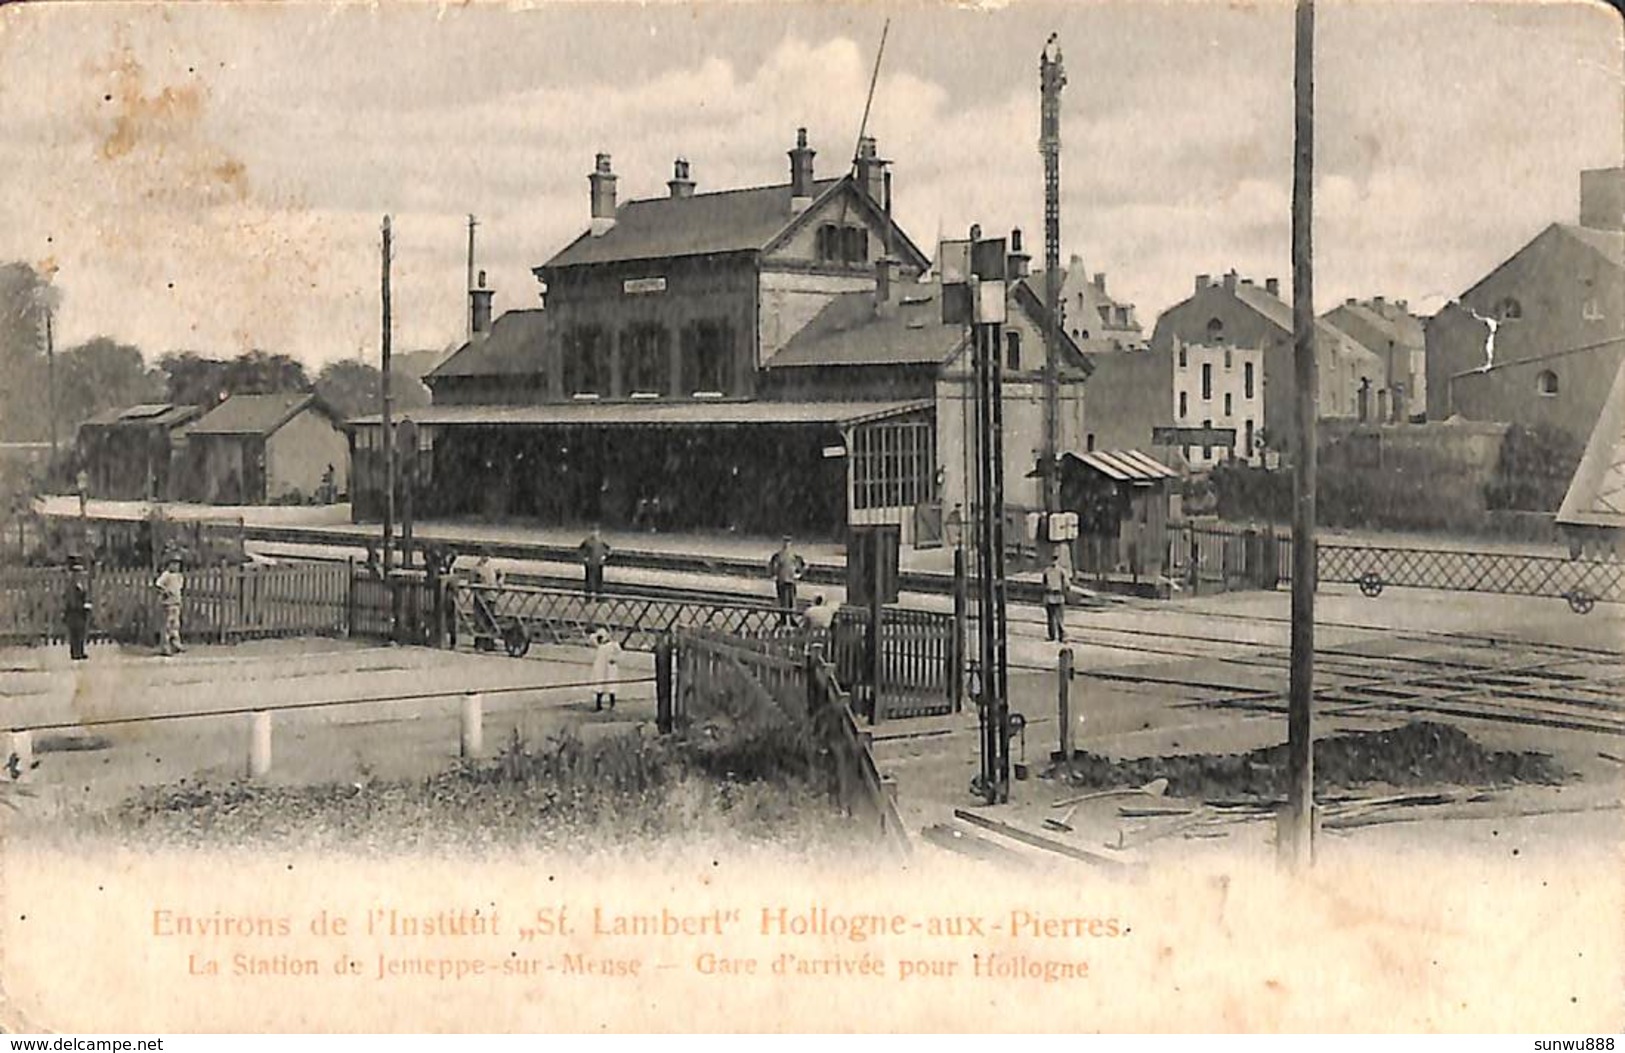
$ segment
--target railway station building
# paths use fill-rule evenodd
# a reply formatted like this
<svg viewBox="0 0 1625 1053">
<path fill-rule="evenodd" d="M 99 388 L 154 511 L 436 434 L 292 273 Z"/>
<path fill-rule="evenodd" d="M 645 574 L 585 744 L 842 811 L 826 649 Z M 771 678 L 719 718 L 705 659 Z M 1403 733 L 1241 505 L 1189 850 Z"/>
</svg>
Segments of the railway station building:
<svg viewBox="0 0 1625 1053">
<path fill-rule="evenodd" d="M 542 308 L 491 316 L 492 291 L 480 286 L 469 292 L 474 338 L 425 378 L 434 395 L 432 405 L 406 414 L 417 426 L 414 499 L 415 514 L 426 517 L 519 518 L 544 524 L 595 521 L 611 529 L 718 530 L 837 538 L 854 522 L 892 522 L 911 532 L 916 505 L 931 499 L 938 475 L 931 386 L 824 385 L 802 391 L 773 387 L 766 366 L 807 323 L 842 296 L 875 301 L 877 285 L 915 280 L 931 261 L 891 219 L 889 165 L 867 138 L 852 169 L 838 178 L 818 178 L 804 128 L 789 151 L 789 181 L 746 189 L 700 192 L 687 159 L 677 159 L 664 196 L 619 202 L 611 156 L 600 153 L 589 176 L 590 227 L 534 271 L 544 290 Z M 384 462 L 381 420 L 372 415 L 351 422 L 353 510 L 358 520 L 382 515 Z"/>
</svg>

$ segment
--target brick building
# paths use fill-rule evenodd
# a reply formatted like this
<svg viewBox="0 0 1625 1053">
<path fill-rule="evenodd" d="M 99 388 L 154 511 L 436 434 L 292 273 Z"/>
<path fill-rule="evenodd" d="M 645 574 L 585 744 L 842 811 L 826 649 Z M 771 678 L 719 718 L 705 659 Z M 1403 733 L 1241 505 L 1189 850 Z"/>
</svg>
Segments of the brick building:
<svg viewBox="0 0 1625 1053">
<path fill-rule="evenodd" d="M 1582 173 L 1581 224 L 1552 223 L 1429 320 L 1425 329 L 1429 419 L 1440 420 L 1459 415 L 1465 419 L 1549 426 L 1568 434 L 1577 446 L 1587 441 L 1625 352 L 1625 231 L 1619 202 L 1625 195 L 1625 168 Z"/>
</svg>

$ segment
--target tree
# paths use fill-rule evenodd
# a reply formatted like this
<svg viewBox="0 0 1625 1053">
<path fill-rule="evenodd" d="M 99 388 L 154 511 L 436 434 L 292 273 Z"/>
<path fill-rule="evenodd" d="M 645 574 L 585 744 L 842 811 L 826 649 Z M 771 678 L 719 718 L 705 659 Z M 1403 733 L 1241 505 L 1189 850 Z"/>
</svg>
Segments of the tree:
<svg viewBox="0 0 1625 1053">
<path fill-rule="evenodd" d="M 228 361 L 225 378 L 226 388 L 233 394 L 269 394 L 288 391 L 310 391 L 312 386 L 303 365 L 291 356 L 255 349 Z"/>
<path fill-rule="evenodd" d="M 22 441 L 38 441 L 48 437 L 50 424 L 43 337 L 46 313 L 55 307 L 53 289 L 29 263 L 13 262 L 0 265 L 0 438 Z"/>
<path fill-rule="evenodd" d="M 206 357 L 195 352 L 184 351 L 165 354 L 159 361 L 159 368 L 165 377 L 167 398 L 172 403 L 197 406 L 207 411 L 222 402 L 230 393 L 226 383 L 227 365 L 225 361 Z"/>
<path fill-rule="evenodd" d="M 381 371 L 369 363 L 348 359 L 330 363 L 321 370 L 316 379 L 315 388 L 318 395 L 346 419 L 379 412 Z M 429 405 L 430 393 L 415 377 L 403 375 L 392 368 L 392 386 L 393 406 L 395 410 L 407 410 Z"/>
</svg>

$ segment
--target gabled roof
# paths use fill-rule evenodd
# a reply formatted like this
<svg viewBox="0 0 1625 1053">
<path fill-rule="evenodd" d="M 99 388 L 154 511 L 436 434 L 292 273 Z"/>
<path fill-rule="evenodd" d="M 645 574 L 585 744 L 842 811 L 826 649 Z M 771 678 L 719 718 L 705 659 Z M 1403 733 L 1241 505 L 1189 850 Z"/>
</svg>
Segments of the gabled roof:
<svg viewBox="0 0 1625 1053">
<path fill-rule="evenodd" d="M 1557 516 L 1557 522 L 1562 525 L 1616 528 L 1625 528 L 1625 360 L 1622 360 L 1603 408 Z"/>
<path fill-rule="evenodd" d="M 1598 229 L 1570 224 L 1555 224 L 1560 231 L 1601 253 L 1608 261 L 1619 267 L 1625 267 L 1625 232 Z"/>
<path fill-rule="evenodd" d="M 1233 291 L 1236 298 L 1289 335 L 1295 332 L 1293 307 L 1261 287 L 1247 283 L 1237 283 Z M 1340 346 L 1370 355 L 1370 351 L 1350 336 L 1324 320 L 1316 318 L 1317 338 L 1322 341 L 1332 341 L 1332 346 L 1323 349 L 1334 353 Z"/>
<path fill-rule="evenodd" d="M 312 408 L 337 421 L 336 415 L 312 392 L 283 392 L 271 394 L 231 396 L 206 414 L 187 430 L 190 435 L 270 435 L 306 408 Z"/>
<path fill-rule="evenodd" d="M 891 314 L 877 314 L 874 292 L 856 292 L 837 295 L 765 363 L 768 369 L 817 366 L 850 366 L 928 364 L 939 365 L 951 358 L 965 340 L 962 328 L 941 324 L 940 286 L 935 283 L 903 283 L 900 302 Z"/>
<path fill-rule="evenodd" d="M 1419 348 L 1425 345 L 1425 335 L 1422 321 L 1391 304 L 1385 304 L 1380 308 L 1369 302 L 1358 301 L 1351 304 L 1345 303 L 1323 315 L 1321 320 L 1358 341 L 1358 337 L 1351 329 L 1339 325 L 1339 316 L 1347 316 L 1364 324 L 1379 334 L 1382 340 L 1391 343 L 1396 347 Z M 1369 348 L 1374 351 L 1386 350 L 1386 348 Z"/>
<path fill-rule="evenodd" d="M 448 358 L 425 375 L 424 379 L 429 382 L 448 377 L 534 374 L 543 372 L 548 326 L 547 313 L 541 309 L 509 310 L 497 318 L 484 339 L 464 344 Z"/>
<path fill-rule="evenodd" d="M 857 292 L 838 295 L 765 364 L 768 369 L 804 367 L 930 364 L 939 366 L 950 361 L 966 346 L 963 327 L 942 324 L 941 284 L 937 281 L 907 282 L 900 283 L 899 301 L 890 312 L 877 313 L 874 292 Z M 1011 299 L 1026 315 L 1041 332 L 1046 314 L 1035 293 L 1020 281 L 1011 287 Z M 1066 364 L 1087 374 L 1093 367 L 1071 338 L 1058 330 Z"/>
<path fill-rule="evenodd" d="M 880 213 L 849 176 L 814 181 L 812 205 L 798 214 L 792 212 L 790 183 L 696 194 L 685 198 L 660 197 L 628 201 L 617 208 L 614 226 L 596 238 L 587 230 L 535 271 L 542 271 L 583 265 L 740 252 L 762 252 L 772 247 L 805 221 L 824 201 L 849 188 L 857 207 L 878 218 Z M 894 224 L 895 246 L 908 263 L 924 268 L 930 261 Z"/>
</svg>

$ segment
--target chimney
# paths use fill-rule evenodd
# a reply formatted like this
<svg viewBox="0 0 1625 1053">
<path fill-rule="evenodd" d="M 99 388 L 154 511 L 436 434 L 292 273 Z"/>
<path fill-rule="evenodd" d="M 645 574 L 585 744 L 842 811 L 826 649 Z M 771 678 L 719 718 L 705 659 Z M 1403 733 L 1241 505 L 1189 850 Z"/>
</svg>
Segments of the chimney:
<svg viewBox="0 0 1625 1053">
<path fill-rule="evenodd" d="M 1403 299 L 1395 301 L 1395 305 L 1398 311 L 1402 313 L 1408 314 L 1408 301 Z"/>
<path fill-rule="evenodd" d="M 1268 294 L 1278 298 L 1280 294 L 1280 286 L 1278 278 L 1271 277 L 1265 280 L 1265 289 Z"/>
<path fill-rule="evenodd" d="M 611 156 L 606 153 L 597 153 L 595 163 L 595 169 L 589 176 L 591 191 L 591 234 L 595 237 L 602 236 L 614 226 L 616 217 L 616 176 L 611 169 Z"/>
<path fill-rule="evenodd" d="M 1625 168 L 1617 167 L 1608 169 L 1586 170 L 1580 173 L 1580 226 L 1592 229 L 1614 231 L 1625 230 Z"/>
<path fill-rule="evenodd" d="M 478 278 L 477 286 L 469 291 L 469 305 L 472 337 L 471 342 L 483 341 L 489 334 L 492 326 L 492 311 L 494 292 L 486 287 L 486 271 L 480 270 Z"/>
<path fill-rule="evenodd" d="M 876 280 L 875 303 L 877 316 L 888 316 L 894 313 L 901 295 L 901 278 L 899 261 L 889 257 L 883 257 L 876 261 Z"/>
<path fill-rule="evenodd" d="M 885 207 L 884 173 L 889 163 L 879 157 L 875 137 L 865 136 L 860 141 L 854 168 L 854 176 L 858 185 L 877 206 Z"/>
<path fill-rule="evenodd" d="M 1349 297 L 1345 299 L 1345 306 L 1356 306 L 1358 303 L 1357 299 L 1353 297 Z"/>
<path fill-rule="evenodd" d="M 1106 293 L 1106 274 L 1103 272 L 1097 272 L 1094 276 L 1094 285 L 1097 291 L 1104 296 Z"/>
<path fill-rule="evenodd" d="M 809 207 L 812 201 L 814 178 L 814 158 L 816 152 L 808 147 L 806 128 L 798 128 L 795 148 L 789 151 L 790 166 L 791 210 L 793 214 L 799 214 Z"/>
<path fill-rule="evenodd" d="M 1007 261 L 1007 273 L 1011 282 L 1029 277 L 1031 256 L 1023 250 L 1022 233 L 1018 227 L 1011 230 L 1009 245 L 1010 249 Z"/>
<path fill-rule="evenodd" d="M 1223 288 L 1228 292 L 1233 292 L 1236 290 L 1238 281 L 1238 273 L 1233 269 L 1223 276 Z"/>
<path fill-rule="evenodd" d="M 695 184 L 690 175 L 690 165 L 687 159 L 680 156 L 674 162 L 673 178 L 667 182 L 671 199 L 690 198 L 694 194 Z"/>
<path fill-rule="evenodd" d="M 1380 310 L 1385 306 L 1385 297 L 1380 295 L 1373 297 L 1372 306 Z"/>
<path fill-rule="evenodd" d="M 1198 274 L 1195 278 L 1195 290 L 1199 292 L 1207 288 L 1211 285 L 1211 276 L 1207 274 Z"/>
</svg>

